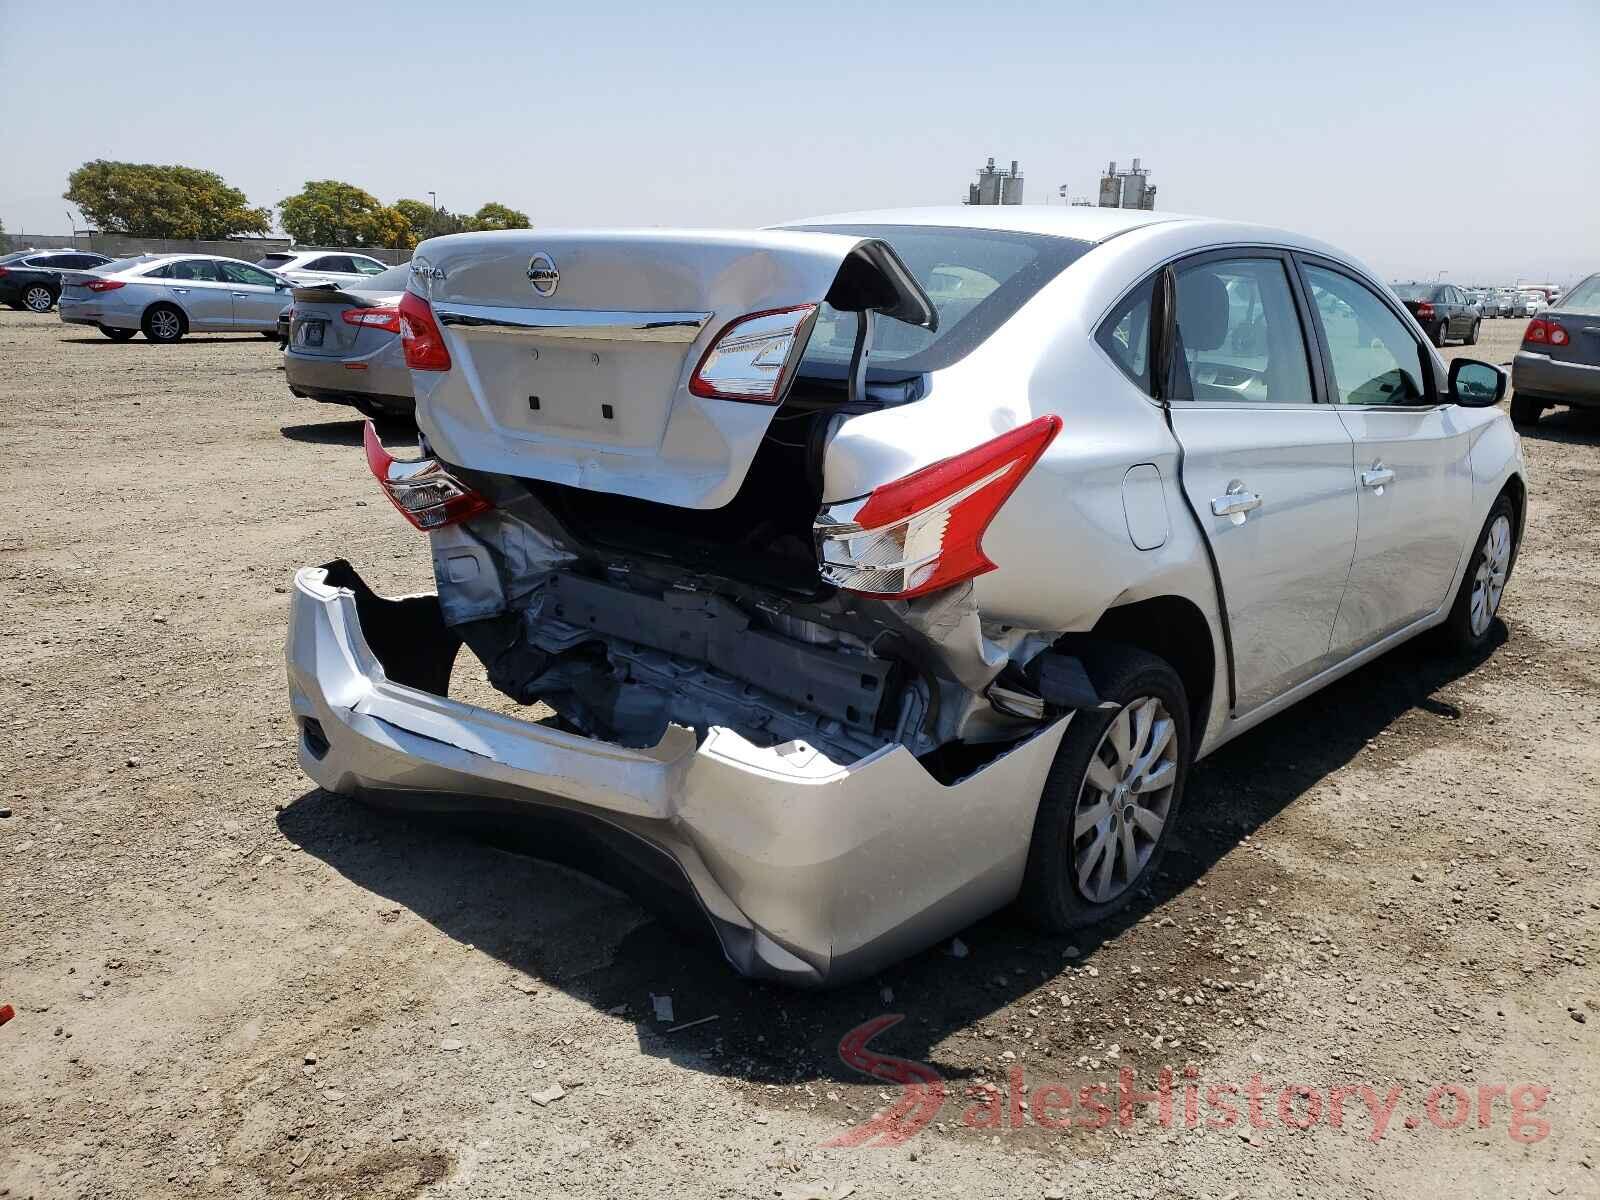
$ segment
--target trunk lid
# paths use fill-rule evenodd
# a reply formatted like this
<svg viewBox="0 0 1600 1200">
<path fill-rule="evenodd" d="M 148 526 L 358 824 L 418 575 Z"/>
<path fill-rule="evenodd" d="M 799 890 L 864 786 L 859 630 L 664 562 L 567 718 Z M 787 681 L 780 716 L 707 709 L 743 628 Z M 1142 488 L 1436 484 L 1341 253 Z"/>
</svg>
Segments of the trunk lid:
<svg viewBox="0 0 1600 1200">
<path fill-rule="evenodd" d="M 448 372 L 413 372 L 418 422 L 437 454 L 457 465 L 693 508 L 720 508 L 738 491 L 778 405 L 698 396 L 688 388 L 694 370 L 731 324 L 751 315 L 827 302 L 842 311 L 870 311 L 931 328 L 937 321 L 932 303 L 892 249 L 881 240 L 842 234 L 783 231 L 515 231 L 456 235 L 424 242 L 413 257 L 412 290 L 431 303 L 452 361 Z"/>
<path fill-rule="evenodd" d="M 316 357 L 341 357 L 354 353 L 364 336 L 369 347 L 376 348 L 379 338 L 393 335 L 343 321 L 343 313 L 351 308 L 396 307 L 403 293 L 348 291 L 334 283 L 323 285 L 296 286 L 292 292 L 294 313 L 290 331 L 290 345 L 296 353 Z M 321 325 L 320 339 L 313 337 L 317 323 Z"/>
</svg>

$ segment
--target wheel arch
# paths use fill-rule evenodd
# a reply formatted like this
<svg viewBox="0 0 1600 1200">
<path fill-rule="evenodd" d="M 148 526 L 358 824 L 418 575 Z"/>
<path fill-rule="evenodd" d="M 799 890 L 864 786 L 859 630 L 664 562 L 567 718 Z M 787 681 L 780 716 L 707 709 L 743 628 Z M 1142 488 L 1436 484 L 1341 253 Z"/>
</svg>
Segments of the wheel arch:
<svg viewBox="0 0 1600 1200">
<path fill-rule="evenodd" d="M 1201 747 L 1206 732 L 1217 678 L 1218 654 L 1210 624 L 1202 610 L 1193 600 L 1179 594 L 1164 594 L 1112 607 L 1103 614 L 1088 633 L 1071 635 L 1062 642 L 1089 639 L 1137 647 L 1165 660 L 1176 671 L 1183 683 L 1188 701 L 1193 747 Z"/>
</svg>

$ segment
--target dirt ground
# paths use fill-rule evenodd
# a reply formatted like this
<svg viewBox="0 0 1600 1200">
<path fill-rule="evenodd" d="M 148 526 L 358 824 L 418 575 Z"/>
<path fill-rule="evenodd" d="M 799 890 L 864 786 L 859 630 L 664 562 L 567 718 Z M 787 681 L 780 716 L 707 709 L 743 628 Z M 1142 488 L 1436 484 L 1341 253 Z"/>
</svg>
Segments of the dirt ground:
<svg viewBox="0 0 1600 1200">
<path fill-rule="evenodd" d="M 281 661 L 289 580 L 295 567 L 347 556 L 382 591 L 431 587 L 425 547 L 372 486 L 349 413 L 289 396 L 273 344 L 253 336 L 118 345 L 44 317 L 0 311 L 0 432 L 9 451 L 0 522 L 0 692 L 6 699 L 0 827 L 0 997 L 17 1015 L 0 1029 L 0 1196 L 890 1197 L 900 1195 L 1218 1197 L 1427 1194 L 1514 1197 L 1598 1195 L 1600 832 L 1600 423 L 1557 412 L 1525 437 L 1533 485 L 1527 541 L 1504 605 L 1504 638 L 1483 661 L 1446 661 L 1403 648 L 1232 744 L 1195 771 L 1180 837 L 1155 888 L 1119 923 L 1067 945 L 1000 915 L 867 983 L 817 996 L 741 982 L 707 945 L 682 939 L 618 893 L 506 844 L 366 810 L 310 787 L 296 767 Z M 899 1145 L 825 1146 L 901 1094 L 840 1061 L 840 1038 L 882 1013 L 905 1014 L 872 1048 L 933 1066 L 948 1090 L 934 1121 Z M 1012 1075 L 1077 1094 L 1069 1129 L 1051 1129 L 1049 1104 L 1012 1105 Z M 1153 1102 L 1117 1112 L 1118 1071 L 1148 1091 L 1164 1065 L 1177 1072 L 1169 1122 Z M 1321 1115 L 1302 1132 L 1280 1118 L 1283 1087 L 1316 1090 Z M 1522 322 L 1495 321 L 1475 354 L 1509 362 Z M 1099 1083 L 1113 1113 L 1096 1129 L 1081 1090 Z M 1380 1113 L 1350 1091 L 1335 1127 L 1332 1087 L 1367 1084 Z M 1312 1097 L 1290 1091 L 1289 1118 L 1310 1121 Z M 1242 1116 L 1224 1128 L 1211 1089 Z"/>
</svg>

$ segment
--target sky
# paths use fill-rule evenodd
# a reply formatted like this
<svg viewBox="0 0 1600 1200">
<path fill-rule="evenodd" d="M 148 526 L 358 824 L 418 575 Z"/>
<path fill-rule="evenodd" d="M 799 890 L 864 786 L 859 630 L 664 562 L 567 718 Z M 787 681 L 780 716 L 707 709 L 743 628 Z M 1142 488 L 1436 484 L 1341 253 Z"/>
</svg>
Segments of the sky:
<svg viewBox="0 0 1600 1200">
<path fill-rule="evenodd" d="M 1288 3 L 1045 3 L 867 0 L 762 6 L 754 3 L 577 3 L 181 4 L 0 1 L 0 218 L 9 232 L 67 233 L 66 177 L 93 157 L 192 165 L 215 171 L 261 206 L 274 204 L 312 179 L 343 178 L 388 201 L 429 197 L 456 212 L 496 199 L 528 213 L 535 225 L 749 226 L 852 209 L 959 202 L 986 157 L 1020 161 L 1029 204 L 1093 193 L 1107 161 L 1140 157 L 1158 188 L 1157 208 L 1275 224 L 1326 239 L 1391 277 L 1486 283 L 1571 281 L 1600 266 L 1600 0 Z"/>
</svg>

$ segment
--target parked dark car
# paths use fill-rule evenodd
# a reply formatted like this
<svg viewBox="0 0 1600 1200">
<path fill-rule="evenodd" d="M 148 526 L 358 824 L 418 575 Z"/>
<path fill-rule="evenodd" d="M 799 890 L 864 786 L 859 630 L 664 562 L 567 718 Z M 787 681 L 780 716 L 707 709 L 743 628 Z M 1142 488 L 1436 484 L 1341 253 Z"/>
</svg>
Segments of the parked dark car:
<svg viewBox="0 0 1600 1200">
<path fill-rule="evenodd" d="M 1583 280 L 1547 309 L 1541 311 L 1529 321 L 1520 350 L 1513 362 L 1513 395 L 1509 409 L 1513 423 L 1524 426 L 1536 423 L 1545 409 L 1557 405 L 1600 409 L 1600 272 Z"/>
<path fill-rule="evenodd" d="M 1466 345 L 1477 344 L 1481 319 L 1480 311 L 1459 288 L 1451 284 L 1395 284 L 1393 290 L 1422 327 L 1435 346 L 1443 346 L 1449 338 L 1460 339 Z"/>
<path fill-rule="evenodd" d="M 0 302 L 14 309 L 25 309 L 38 313 L 47 313 L 57 303 L 62 287 L 60 272 L 64 270 L 90 270 L 112 261 L 107 256 L 92 252 L 73 250 L 23 250 L 0 256 Z"/>
</svg>

